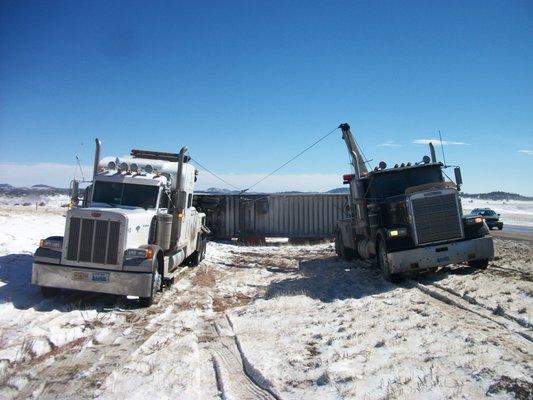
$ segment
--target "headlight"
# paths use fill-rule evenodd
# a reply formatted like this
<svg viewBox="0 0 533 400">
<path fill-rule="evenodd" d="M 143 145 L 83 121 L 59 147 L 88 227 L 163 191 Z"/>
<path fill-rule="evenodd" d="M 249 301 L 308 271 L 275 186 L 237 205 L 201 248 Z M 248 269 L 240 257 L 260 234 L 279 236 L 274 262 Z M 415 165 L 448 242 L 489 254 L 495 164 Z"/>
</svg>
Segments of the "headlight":
<svg viewBox="0 0 533 400">
<path fill-rule="evenodd" d="M 153 256 L 153 249 L 151 248 L 147 248 L 145 249 L 126 249 L 125 254 L 126 258 L 144 258 L 151 259 Z"/>
<path fill-rule="evenodd" d="M 408 233 L 407 228 L 399 228 L 395 229 L 392 229 L 388 230 L 388 236 L 391 238 L 407 236 Z"/>
<path fill-rule="evenodd" d="M 41 239 L 40 242 L 39 247 L 53 250 L 60 251 L 63 243 L 62 240 L 45 239 Z"/>
<path fill-rule="evenodd" d="M 468 225 L 472 225 L 479 224 L 483 223 L 483 218 L 481 217 L 473 217 L 471 218 L 467 218 L 466 220 L 466 224 Z"/>
</svg>

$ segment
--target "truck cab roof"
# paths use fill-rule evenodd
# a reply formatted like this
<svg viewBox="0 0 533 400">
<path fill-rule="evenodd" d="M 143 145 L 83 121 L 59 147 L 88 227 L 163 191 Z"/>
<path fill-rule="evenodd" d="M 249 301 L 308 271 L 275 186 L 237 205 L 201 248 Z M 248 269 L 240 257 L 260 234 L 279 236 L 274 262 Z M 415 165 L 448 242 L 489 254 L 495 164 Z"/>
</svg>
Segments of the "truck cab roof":
<svg viewBox="0 0 533 400">
<path fill-rule="evenodd" d="M 119 182 L 123 183 L 140 184 L 154 186 L 164 186 L 167 184 L 168 180 L 166 176 L 154 173 L 148 173 L 144 172 L 138 173 L 124 172 L 117 170 L 104 170 L 96 174 L 95 181 Z"/>
<path fill-rule="evenodd" d="M 119 157 L 108 156 L 101 159 L 98 164 L 98 172 L 95 178 L 97 180 L 115 181 L 119 182 L 150 185 L 166 185 L 170 183 L 173 189 L 176 186 L 179 162 L 155 159 L 137 157 L 135 156 L 128 155 Z M 182 178 L 184 188 L 188 188 L 193 187 L 196 170 L 194 166 L 187 163 L 183 163 Z"/>
<path fill-rule="evenodd" d="M 419 169 L 434 167 L 441 167 L 444 165 L 440 162 L 436 162 L 434 163 L 424 163 L 411 165 L 397 166 L 384 169 L 373 170 L 368 172 L 368 177 L 375 175 L 385 174 L 390 173 L 394 173 L 406 171 L 408 170 Z"/>
<path fill-rule="evenodd" d="M 419 187 L 422 185 L 426 185 L 443 182 L 443 177 L 441 169 L 442 163 L 427 163 L 415 165 L 385 169 L 369 172 L 367 176 L 362 179 L 365 187 L 365 197 L 370 198 L 384 198 L 407 194 L 410 188 Z"/>
</svg>

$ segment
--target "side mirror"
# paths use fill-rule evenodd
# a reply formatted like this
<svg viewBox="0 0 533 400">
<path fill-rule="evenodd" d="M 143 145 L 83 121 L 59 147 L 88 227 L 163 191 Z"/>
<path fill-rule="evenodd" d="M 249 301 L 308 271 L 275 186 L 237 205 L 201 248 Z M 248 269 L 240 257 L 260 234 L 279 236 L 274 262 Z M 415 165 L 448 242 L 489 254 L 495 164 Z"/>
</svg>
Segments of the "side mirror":
<svg viewBox="0 0 533 400">
<path fill-rule="evenodd" d="M 89 199 L 91 198 L 92 194 L 91 195 L 92 189 L 92 185 L 87 186 L 84 191 L 83 202 L 82 204 L 84 208 L 88 207 L 89 203 Z"/>
<path fill-rule="evenodd" d="M 454 169 L 455 179 L 458 191 L 459 189 L 460 191 L 460 186 L 463 184 L 461 172 L 460 167 L 455 167 Z"/>
<path fill-rule="evenodd" d="M 75 180 L 73 180 L 72 182 L 71 180 L 70 195 L 71 201 L 76 207 L 79 203 L 79 181 Z"/>
</svg>

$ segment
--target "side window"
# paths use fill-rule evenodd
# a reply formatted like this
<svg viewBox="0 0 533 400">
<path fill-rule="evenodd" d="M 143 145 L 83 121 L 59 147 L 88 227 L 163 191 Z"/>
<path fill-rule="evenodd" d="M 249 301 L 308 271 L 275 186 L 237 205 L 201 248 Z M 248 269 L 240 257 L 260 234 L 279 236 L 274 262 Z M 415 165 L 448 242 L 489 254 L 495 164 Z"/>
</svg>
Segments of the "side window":
<svg viewBox="0 0 533 400">
<path fill-rule="evenodd" d="M 193 197 L 192 193 L 190 194 L 188 194 L 187 204 L 187 208 L 190 208 L 192 205 L 192 199 Z"/>
</svg>

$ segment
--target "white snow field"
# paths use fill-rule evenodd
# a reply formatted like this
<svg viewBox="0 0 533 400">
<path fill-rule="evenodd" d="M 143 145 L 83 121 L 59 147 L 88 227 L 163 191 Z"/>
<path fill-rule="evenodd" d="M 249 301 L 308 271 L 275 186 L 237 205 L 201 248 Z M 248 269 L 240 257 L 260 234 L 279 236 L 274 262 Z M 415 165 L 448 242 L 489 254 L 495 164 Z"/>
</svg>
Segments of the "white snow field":
<svg viewBox="0 0 533 400">
<path fill-rule="evenodd" d="M 90 399 L 423 399 L 532 398 L 533 254 L 531 242 L 495 239 L 497 257 L 485 271 L 456 266 L 421 275 L 413 275 L 397 286 L 386 282 L 370 263 L 338 261 L 331 243 L 295 246 L 282 243 L 266 246 L 240 246 L 228 243 L 209 243 L 206 260 L 197 268 L 184 268 L 174 285 L 162 292 L 155 305 L 147 309 L 138 308 L 135 300 L 83 292 L 65 291 L 52 299 L 43 299 L 38 289 L 30 284 L 32 255 L 40 238 L 63 233 L 63 211 L 25 210 L 0 208 L 0 399 Z"/>
<path fill-rule="evenodd" d="M 502 201 L 462 198 L 462 203 L 464 214 L 468 213 L 475 208 L 490 208 L 500 214 L 504 224 L 519 226 L 533 227 L 533 201 L 522 201 L 516 200 Z"/>
<path fill-rule="evenodd" d="M 53 196 L 45 195 L 41 195 L 36 193 L 25 196 L 0 196 L 0 206 L 4 209 L 22 210 L 29 209 L 43 209 L 47 211 L 58 209 L 61 209 L 61 206 L 70 203 L 70 198 L 66 195 L 57 195 Z"/>
</svg>

